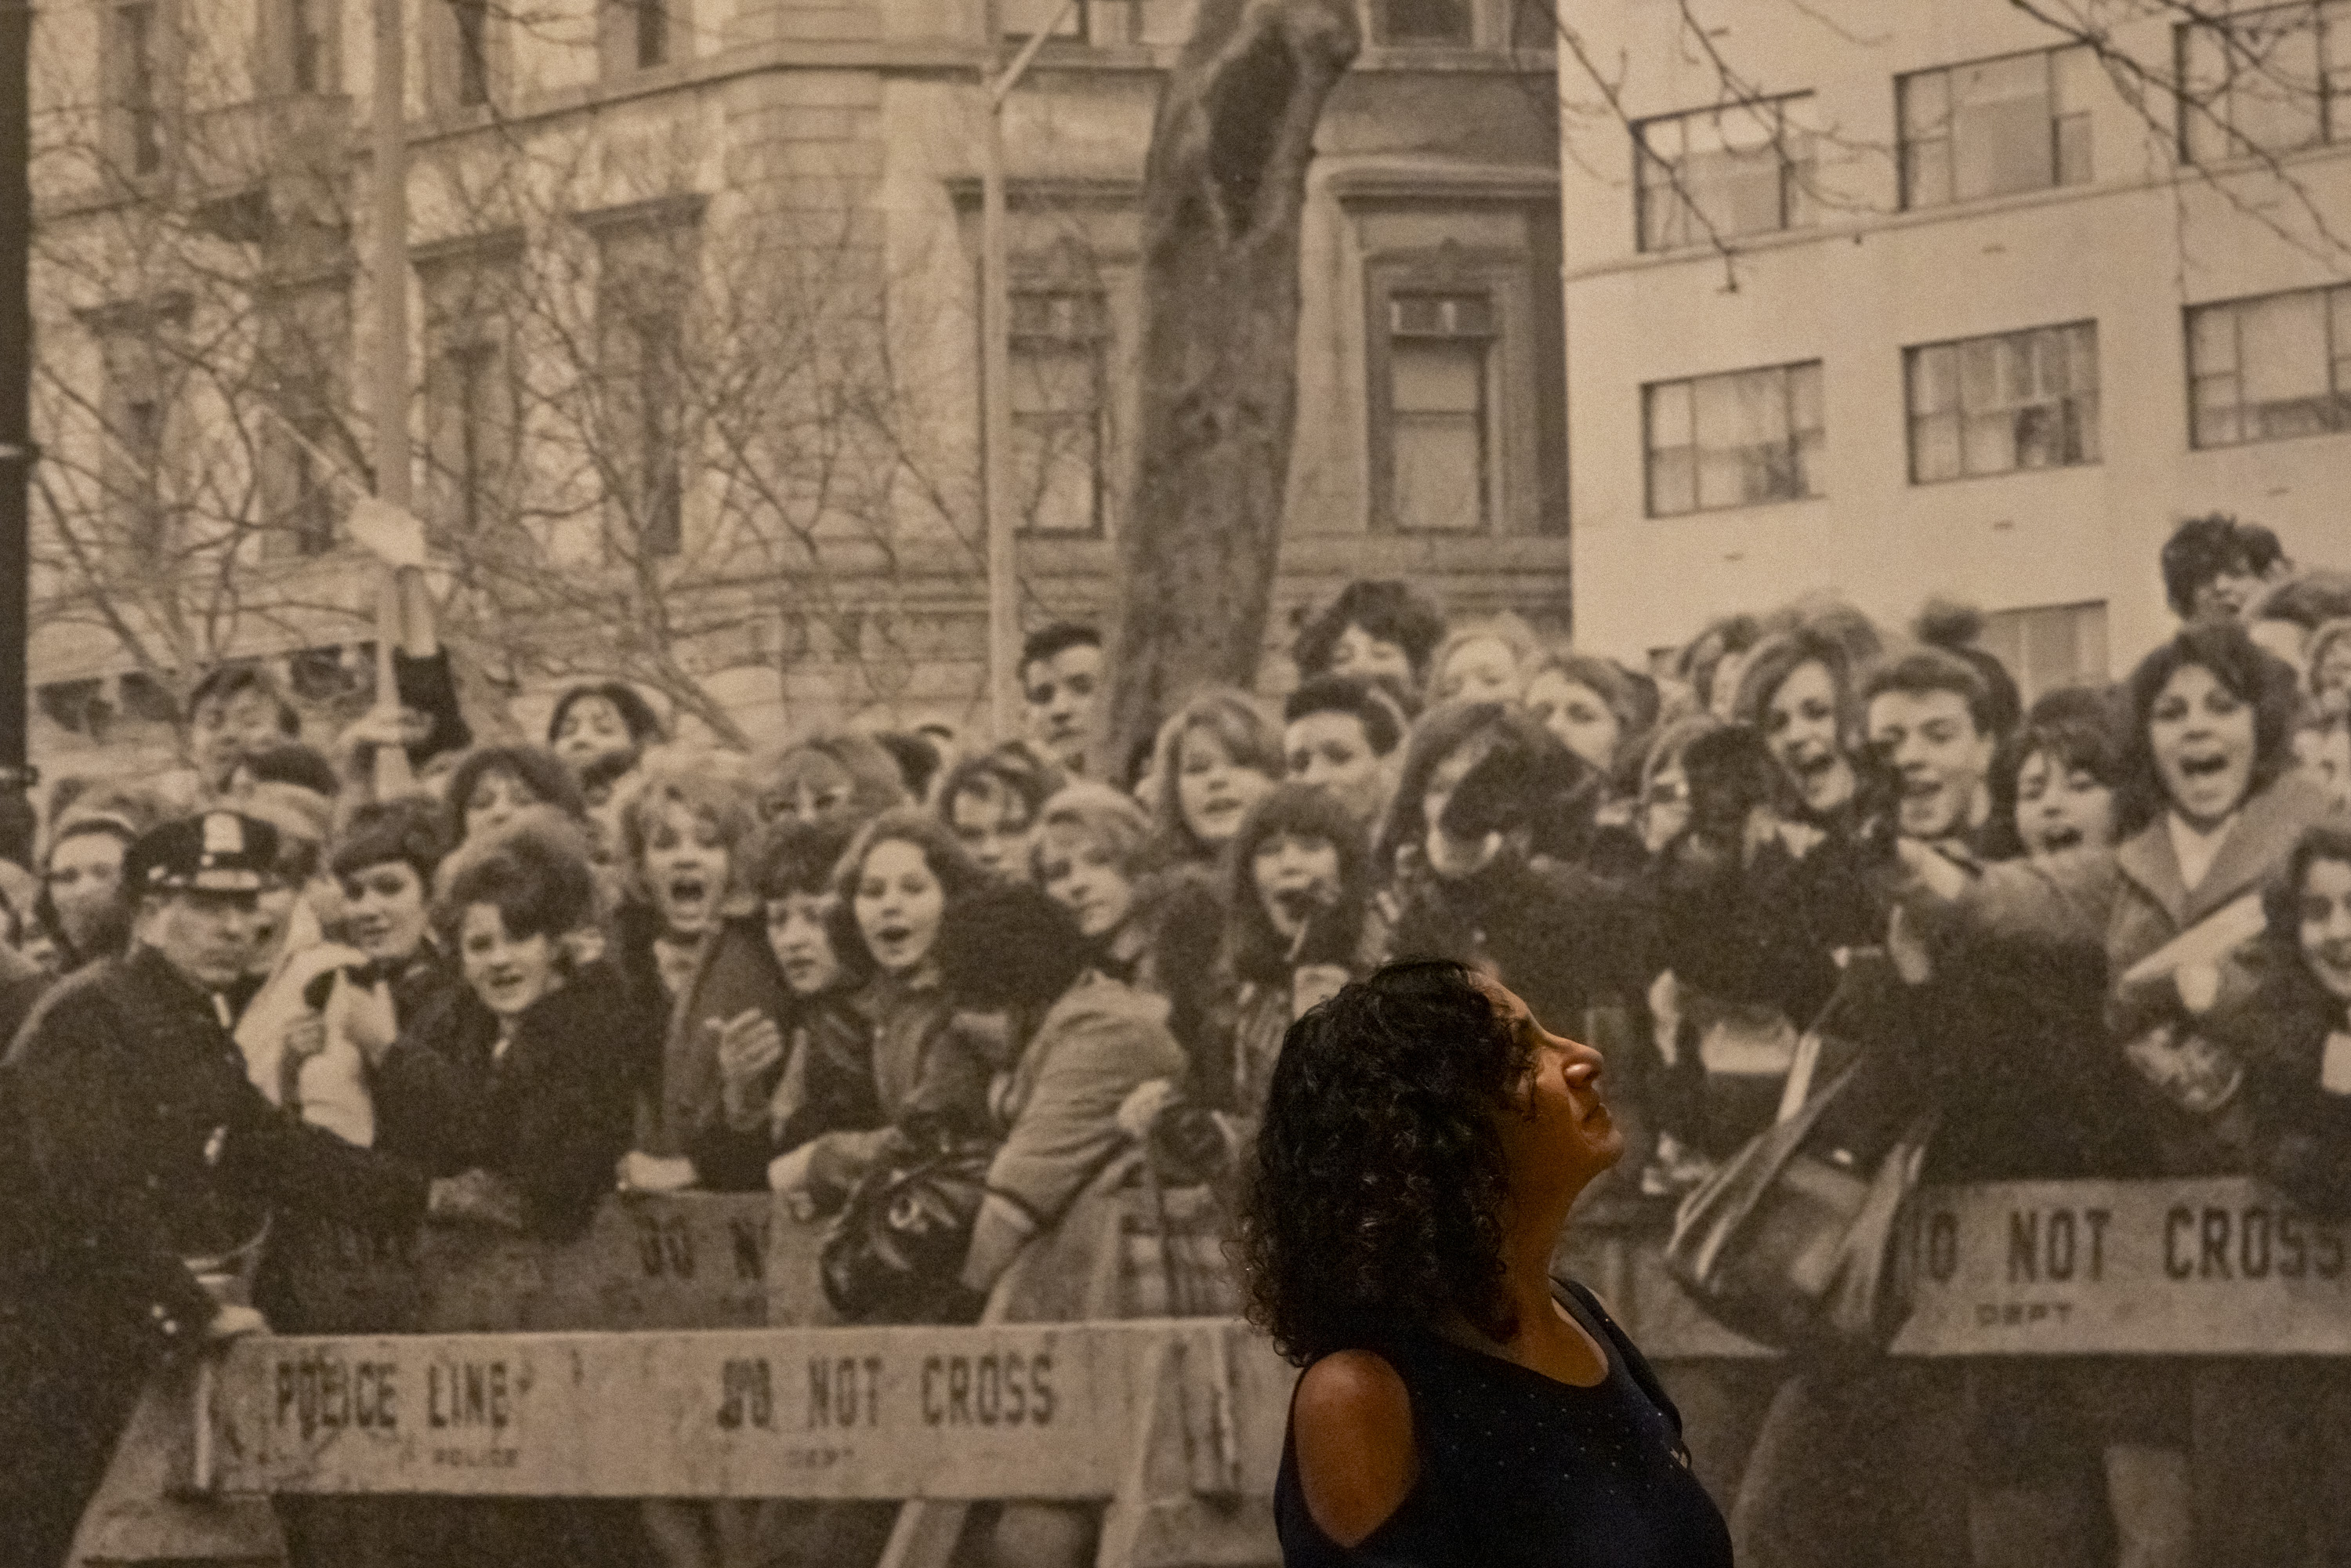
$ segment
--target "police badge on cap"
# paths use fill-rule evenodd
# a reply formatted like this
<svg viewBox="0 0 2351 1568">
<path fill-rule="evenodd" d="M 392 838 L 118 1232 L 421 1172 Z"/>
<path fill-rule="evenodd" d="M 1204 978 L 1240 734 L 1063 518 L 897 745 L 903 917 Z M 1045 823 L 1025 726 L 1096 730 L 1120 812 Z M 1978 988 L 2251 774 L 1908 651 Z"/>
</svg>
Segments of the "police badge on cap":
<svg viewBox="0 0 2351 1568">
<path fill-rule="evenodd" d="M 126 855 L 124 884 L 135 892 L 189 890 L 219 893 L 256 893 L 275 884 L 279 845 L 277 831 L 269 823 L 234 811 L 216 810 L 163 824 L 140 838 Z"/>
</svg>

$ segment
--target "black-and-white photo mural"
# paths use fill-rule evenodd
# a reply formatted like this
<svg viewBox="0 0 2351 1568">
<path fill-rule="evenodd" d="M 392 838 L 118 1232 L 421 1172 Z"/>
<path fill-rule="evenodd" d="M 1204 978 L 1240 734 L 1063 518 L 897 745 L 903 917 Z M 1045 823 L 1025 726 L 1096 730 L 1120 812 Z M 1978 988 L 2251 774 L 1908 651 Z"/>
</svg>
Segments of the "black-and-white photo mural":
<svg viewBox="0 0 2351 1568">
<path fill-rule="evenodd" d="M 2351 2 L 2286 0 L 40 0 L 0 8 L 0 1563 L 353 1568 L 2317 1568 L 2351 1560 Z"/>
</svg>

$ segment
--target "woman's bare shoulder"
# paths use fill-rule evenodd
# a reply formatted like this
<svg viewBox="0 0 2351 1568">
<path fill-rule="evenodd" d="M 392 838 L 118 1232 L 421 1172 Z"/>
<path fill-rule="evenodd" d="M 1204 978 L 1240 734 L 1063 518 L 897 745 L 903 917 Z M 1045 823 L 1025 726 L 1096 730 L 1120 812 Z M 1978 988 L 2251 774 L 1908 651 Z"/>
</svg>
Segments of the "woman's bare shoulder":
<svg viewBox="0 0 2351 1568">
<path fill-rule="evenodd" d="M 1353 1548 L 1375 1531 L 1405 1500 L 1417 1475 L 1409 1394 L 1402 1378 L 1388 1361 L 1370 1350 L 1346 1350 L 1322 1357 L 1301 1378 L 1291 1418 L 1300 1482 L 1310 1514 L 1322 1532 L 1343 1547 Z"/>
</svg>

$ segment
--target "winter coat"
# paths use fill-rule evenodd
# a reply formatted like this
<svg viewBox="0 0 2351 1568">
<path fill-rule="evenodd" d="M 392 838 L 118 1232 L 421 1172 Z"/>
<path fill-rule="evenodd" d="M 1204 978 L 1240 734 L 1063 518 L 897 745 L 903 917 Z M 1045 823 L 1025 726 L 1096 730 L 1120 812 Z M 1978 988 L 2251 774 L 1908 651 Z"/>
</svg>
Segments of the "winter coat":
<svg viewBox="0 0 2351 1568">
<path fill-rule="evenodd" d="M 766 1191 L 768 1165 L 777 1156 L 827 1134 L 869 1132 L 884 1124 L 872 1071 L 872 1029 L 853 991 L 829 991 L 811 998 L 791 998 L 785 1031 L 785 1057 L 758 1086 L 750 1114 L 738 1122 L 723 1118 L 705 1126 L 686 1146 L 701 1186 L 714 1191 Z"/>
<path fill-rule="evenodd" d="M 1115 1117 L 1127 1094 L 1146 1082 L 1179 1078 L 1187 1063 L 1167 1026 L 1165 1002 L 1091 971 L 1050 1008 L 995 1099 L 1004 1138 L 991 1163 L 962 1279 L 974 1291 L 988 1291 L 1031 1238 L 1053 1228 L 1082 1190 L 1129 1142 Z"/>
<path fill-rule="evenodd" d="M 2235 956 L 2218 999 L 2198 1026 L 2203 1034 L 2238 1057 L 2246 1070 L 2241 1093 L 2251 1128 L 2244 1165 L 2304 1208 L 2329 1218 L 2351 1216 L 2351 1012 L 2312 975 L 2290 943 L 2265 936 Z"/>
<path fill-rule="evenodd" d="M 935 980 L 914 984 L 887 974 L 875 977 L 857 994 L 854 1005 L 868 1022 L 871 1044 L 866 1062 L 880 1121 L 869 1129 L 824 1131 L 811 1138 L 810 1191 L 821 1209 L 836 1208 L 866 1173 L 913 1142 L 927 1147 L 940 1141 L 987 1135 L 988 1063 L 951 1025 L 953 1009 Z"/>
<path fill-rule="evenodd" d="M 640 1145 L 648 1153 L 665 1155 L 689 1152 L 695 1142 L 723 1127 L 722 1082 L 714 1023 L 723 1024 L 747 1011 L 758 1011 L 782 1028 L 789 1008 L 789 992 L 767 941 L 761 919 L 737 916 L 724 920 L 704 936 L 697 949 L 692 978 L 672 1003 L 667 1018 L 655 1111 Z"/>
<path fill-rule="evenodd" d="M 632 1066 L 639 1049 L 625 986 L 609 964 L 585 964 L 567 982 L 524 1010 L 504 1053 L 498 1053 L 499 1020 L 468 987 L 453 989 L 403 1033 L 378 1076 L 413 1110 L 413 1134 L 425 1141 L 411 1152 L 443 1176 L 479 1168 L 506 1178 L 521 1196 L 526 1223 L 534 1233 L 566 1239 L 585 1230 L 601 1199 L 613 1188 L 615 1166 L 629 1145 L 633 1099 Z"/>
</svg>

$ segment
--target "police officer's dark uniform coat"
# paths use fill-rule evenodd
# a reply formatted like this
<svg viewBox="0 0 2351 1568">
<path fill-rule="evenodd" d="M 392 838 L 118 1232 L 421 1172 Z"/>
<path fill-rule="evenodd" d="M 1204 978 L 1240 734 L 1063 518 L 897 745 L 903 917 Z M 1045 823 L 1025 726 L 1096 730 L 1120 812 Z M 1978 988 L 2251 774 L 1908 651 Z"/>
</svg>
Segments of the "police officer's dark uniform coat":
<svg viewBox="0 0 2351 1568">
<path fill-rule="evenodd" d="M 225 1254 L 256 1236 L 273 1206 L 392 1229 L 422 1221 L 428 1188 L 423 1173 L 355 1147 L 276 1108 L 251 1083 L 228 1029 L 232 1002 L 197 987 L 152 949 L 139 948 L 67 980 L 43 999 L 0 1067 L 0 1177 L 10 1213 L 0 1235 L 0 1543 L 13 1562 L 58 1562 L 148 1373 L 162 1357 L 196 1343 L 219 1309 L 183 1259 Z"/>
</svg>

